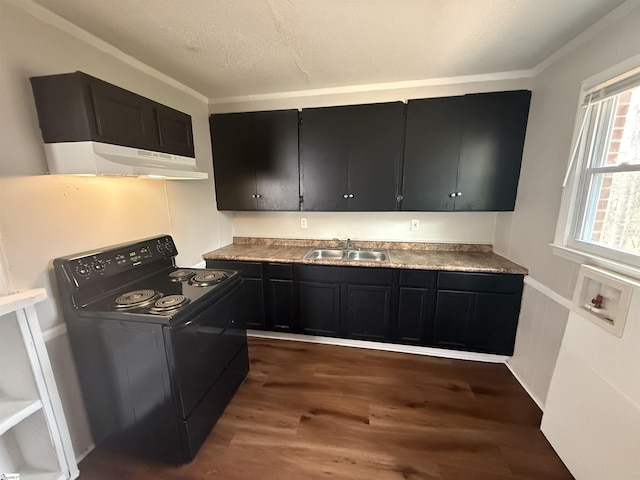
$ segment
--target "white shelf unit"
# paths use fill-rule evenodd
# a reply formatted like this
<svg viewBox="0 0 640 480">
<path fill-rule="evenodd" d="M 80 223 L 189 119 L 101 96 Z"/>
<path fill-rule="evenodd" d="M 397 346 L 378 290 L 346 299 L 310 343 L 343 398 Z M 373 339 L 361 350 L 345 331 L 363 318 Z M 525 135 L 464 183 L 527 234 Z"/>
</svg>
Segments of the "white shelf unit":
<svg viewBox="0 0 640 480">
<path fill-rule="evenodd" d="M 34 305 L 47 297 L 44 289 L 34 289 L 14 294 L 0 296 L 0 382 L 0 474 L 15 473 L 20 474 L 20 480 L 68 480 L 78 478 L 78 469 L 60 399 Z"/>
</svg>

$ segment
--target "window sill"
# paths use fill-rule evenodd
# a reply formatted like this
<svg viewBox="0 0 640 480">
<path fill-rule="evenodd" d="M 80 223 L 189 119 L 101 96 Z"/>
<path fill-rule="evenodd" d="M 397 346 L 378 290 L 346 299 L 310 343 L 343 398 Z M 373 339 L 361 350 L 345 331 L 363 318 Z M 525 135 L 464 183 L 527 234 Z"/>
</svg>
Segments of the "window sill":
<svg viewBox="0 0 640 480">
<path fill-rule="evenodd" d="M 597 266 L 635 279 L 640 280 L 640 268 L 612 260 L 593 254 L 565 246 L 556 244 L 550 244 L 555 255 L 573 262 L 581 264 L 588 264 Z"/>
</svg>

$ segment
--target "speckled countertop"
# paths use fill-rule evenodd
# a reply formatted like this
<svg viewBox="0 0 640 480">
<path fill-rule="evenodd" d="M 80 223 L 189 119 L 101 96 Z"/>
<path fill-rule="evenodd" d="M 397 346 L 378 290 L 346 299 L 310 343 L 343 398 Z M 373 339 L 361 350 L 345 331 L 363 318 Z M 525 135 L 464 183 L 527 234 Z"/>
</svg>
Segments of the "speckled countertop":
<svg viewBox="0 0 640 480">
<path fill-rule="evenodd" d="M 311 249 L 321 247 L 329 248 L 344 247 L 344 242 L 323 240 L 234 237 L 234 244 L 203 254 L 204 259 L 294 263 L 326 265 L 353 266 L 431 270 L 440 270 L 474 272 L 528 274 L 527 269 L 494 253 L 491 245 L 483 244 L 416 243 L 410 242 L 387 242 L 353 241 L 355 248 L 378 248 L 389 249 L 389 262 L 377 262 L 322 259 L 303 259 L 304 255 Z"/>
</svg>

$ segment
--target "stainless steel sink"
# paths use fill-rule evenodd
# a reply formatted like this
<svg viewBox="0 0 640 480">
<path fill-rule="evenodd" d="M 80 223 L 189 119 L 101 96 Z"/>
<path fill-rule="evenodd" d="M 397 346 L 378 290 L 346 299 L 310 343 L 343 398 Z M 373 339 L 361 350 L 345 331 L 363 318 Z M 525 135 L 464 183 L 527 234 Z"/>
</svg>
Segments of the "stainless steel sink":
<svg viewBox="0 0 640 480">
<path fill-rule="evenodd" d="M 309 251 L 304 257 L 306 259 L 319 259 L 338 260 L 359 261 L 386 262 L 389 258 L 387 250 L 359 249 L 344 249 L 322 248 L 316 248 Z"/>
<path fill-rule="evenodd" d="M 325 259 L 340 260 L 344 258 L 347 250 L 341 249 L 329 249 L 317 248 L 309 251 L 304 257 L 306 259 Z"/>
<path fill-rule="evenodd" d="M 347 253 L 347 260 L 366 261 L 383 262 L 388 260 L 388 253 L 383 250 L 349 250 Z"/>
</svg>

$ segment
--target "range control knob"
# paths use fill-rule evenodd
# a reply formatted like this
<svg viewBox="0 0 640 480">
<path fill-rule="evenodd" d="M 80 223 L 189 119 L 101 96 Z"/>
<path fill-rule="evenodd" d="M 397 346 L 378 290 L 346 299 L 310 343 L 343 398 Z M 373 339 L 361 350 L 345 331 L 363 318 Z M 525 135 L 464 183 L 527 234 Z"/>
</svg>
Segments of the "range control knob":
<svg viewBox="0 0 640 480">
<path fill-rule="evenodd" d="M 91 267 L 85 263 L 78 263 L 75 269 L 76 273 L 81 277 L 87 279 L 90 277 L 91 273 Z"/>
<path fill-rule="evenodd" d="M 168 255 L 170 256 L 173 252 L 174 247 L 173 244 L 172 240 L 169 238 L 164 238 L 166 239 L 159 240 L 156 246 L 159 253 L 163 255 Z"/>
<path fill-rule="evenodd" d="M 93 269 L 101 274 L 104 274 L 105 265 L 103 260 L 95 260 L 93 264 Z"/>
</svg>

